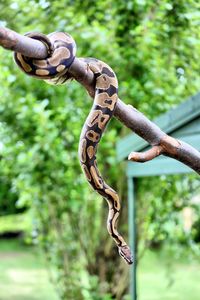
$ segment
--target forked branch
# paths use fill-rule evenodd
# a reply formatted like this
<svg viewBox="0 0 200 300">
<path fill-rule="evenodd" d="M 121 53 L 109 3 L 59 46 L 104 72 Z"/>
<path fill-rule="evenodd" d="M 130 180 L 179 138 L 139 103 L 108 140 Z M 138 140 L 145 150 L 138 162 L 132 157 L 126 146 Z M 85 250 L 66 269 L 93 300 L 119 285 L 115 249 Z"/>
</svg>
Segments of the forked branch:
<svg viewBox="0 0 200 300">
<path fill-rule="evenodd" d="M 130 129 L 149 143 L 153 147 L 145 153 L 132 152 L 129 156 L 129 159 L 134 161 L 143 162 L 150 160 L 161 154 L 171 157 L 187 165 L 199 174 L 200 174 L 200 152 L 188 144 L 179 140 L 177 140 L 164 133 L 157 125 L 152 122 L 136 109 L 130 105 L 127 105 L 119 99 L 118 100 L 114 114 L 117 119 Z M 0 27 L 0 45 L 7 49 L 9 49 L 24 54 L 25 56 L 39 58 L 43 59 L 47 57 L 48 51 L 45 45 L 40 41 L 25 37 L 7 28 Z M 69 70 L 69 72 L 73 78 L 77 80 L 80 84 L 84 86 L 92 98 L 94 97 L 94 74 L 88 67 L 87 62 L 82 58 L 75 58 Z"/>
</svg>

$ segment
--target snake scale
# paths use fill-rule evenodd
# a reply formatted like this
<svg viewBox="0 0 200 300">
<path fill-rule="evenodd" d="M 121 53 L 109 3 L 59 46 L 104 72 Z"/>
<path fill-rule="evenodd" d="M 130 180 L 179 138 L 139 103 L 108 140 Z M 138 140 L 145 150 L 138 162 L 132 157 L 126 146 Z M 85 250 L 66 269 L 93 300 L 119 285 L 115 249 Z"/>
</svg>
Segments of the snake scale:
<svg viewBox="0 0 200 300">
<path fill-rule="evenodd" d="M 129 264 L 134 263 L 130 249 L 123 238 L 117 230 L 117 223 L 120 212 L 120 202 L 118 194 L 104 181 L 98 169 L 96 157 L 98 145 L 109 121 L 113 115 L 118 98 L 118 83 L 116 75 L 110 67 L 105 63 L 97 59 L 87 58 L 85 61 L 89 69 L 94 73 L 95 81 L 95 95 L 93 105 L 82 129 L 79 145 L 79 157 L 81 166 L 86 177 L 91 186 L 95 190 L 107 200 L 109 208 L 107 223 L 107 229 L 109 233 L 114 240 L 118 248 L 120 256 Z M 27 74 L 47 81 L 54 84 L 62 84 L 71 78 L 69 69 L 75 59 L 76 51 L 76 45 L 74 40 L 68 33 L 56 32 L 46 36 L 39 33 L 28 33 L 27 36 L 39 40 L 44 43 L 48 50 L 49 56 L 45 59 L 37 59 L 26 57 L 19 53 L 14 53 L 14 58 L 18 66 Z"/>
</svg>

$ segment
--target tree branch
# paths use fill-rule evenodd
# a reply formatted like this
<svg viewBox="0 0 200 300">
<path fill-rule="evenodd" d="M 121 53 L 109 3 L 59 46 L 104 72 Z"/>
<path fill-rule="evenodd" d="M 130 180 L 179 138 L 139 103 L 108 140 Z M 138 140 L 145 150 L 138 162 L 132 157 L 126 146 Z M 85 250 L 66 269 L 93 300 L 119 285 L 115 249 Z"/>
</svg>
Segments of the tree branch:
<svg viewBox="0 0 200 300">
<path fill-rule="evenodd" d="M 48 50 L 44 43 L 41 42 L 37 40 L 34 40 L 28 37 L 19 34 L 9 29 L 4 27 L 0 27 L 0 45 L 6 49 L 21 53 L 22 54 L 29 57 L 37 58 L 41 59 L 46 58 L 48 54 Z"/>
<path fill-rule="evenodd" d="M 141 154 L 134 156 L 134 151 L 130 155 L 130 160 L 132 160 L 140 162 L 149 160 L 161 154 L 168 156 L 177 160 L 185 164 L 191 168 L 199 174 L 200 174 L 200 152 L 188 144 L 179 140 L 174 139 L 162 131 L 156 124 L 152 122 L 134 107 L 130 105 L 127 105 L 121 100 L 119 98 L 115 109 L 114 116 L 127 127 L 144 139 L 153 147 L 150 153 L 149 151 L 146 156 L 142 158 Z M 83 59 L 76 58 L 69 71 L 74 79 L 75 79 L 85 87 L 92 98 L 94 97 L 94 79 L 92 71 L 89 69 Z"/>
<path fill-rule="evenodd" d="M 147 141 L 153 148 L 145 153 L 139 153 L 133 152 L 129 155 L 129 159 L 140 162 L 145 162 L 161 154 L 175 159 L 187 165 L 199 174 L 200 174 L 200 152 L 188 144 L 184 142 L 175 139 L 164 133 L 157 125 L 152 122 L 136 109 L 130 105 L 126 105 L 119 98 L 115 109 L 114 116 L 127 127 L 129 128 L 138 135 Z M 0 45 L 7 49 L 22 53 L 26 56 L 44 59 L 43 58 L 47 57 L 47 50 L 45 46 L 42 42 L 21 35 L 9 29 L 0 27 Z M 75 59 L 69 70 L 70 75 L 85 87 L 91 97 L 94 98 L 94 87 L 95 85 L 93 73 L 88 67 L 87 62 L 82 58 L 75 58 Z"/>
</svg>

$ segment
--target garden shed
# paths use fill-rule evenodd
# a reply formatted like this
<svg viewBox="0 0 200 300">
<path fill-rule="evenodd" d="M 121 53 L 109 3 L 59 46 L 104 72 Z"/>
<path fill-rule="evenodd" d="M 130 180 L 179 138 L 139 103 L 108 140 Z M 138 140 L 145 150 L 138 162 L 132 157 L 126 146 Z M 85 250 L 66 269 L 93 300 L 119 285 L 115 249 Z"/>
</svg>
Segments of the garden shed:
<svg viewBox="0 0 200 300">
<path fill-rule="evenodd" d="M 153 121 L 155 123 L 166 133 L 175 138 L 184 141 L 200 151 L 200 92 L 175 108 L 170 110 L 164 114 L 161 115 Z M 149 176 L 155 176 L 173 174 L 190 173 L 194 171 L 177 160 L 161 155 L 154 159 L 143 164 L 130 161 L 127 164 L 126 172 L 128 183 L 128 196 L 129 218 L 129 243 L 135 254 L 136 252 L 136 229 L 135 218 L 136 214 L 135 207 L 135 191 L 136 189 L 135 178 Z M 117 144 L 117 156 L 119 161 L 125 160 L 132 151 L 144 152 L 150 148 L 147 142 L 135 134 L 130 134 L 120 140 Z M 130 279 L 130 286 L 131 300 L 137 300 L 136 267 L 134 263 L 131 268 Z"/>
</svg>

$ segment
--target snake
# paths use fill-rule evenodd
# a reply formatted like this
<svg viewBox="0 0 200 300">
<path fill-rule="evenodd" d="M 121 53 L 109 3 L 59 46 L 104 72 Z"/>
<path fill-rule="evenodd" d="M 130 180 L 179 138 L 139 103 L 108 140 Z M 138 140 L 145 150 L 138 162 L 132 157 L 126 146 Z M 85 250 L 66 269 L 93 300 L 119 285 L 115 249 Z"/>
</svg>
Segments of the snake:
<svg viewBox="0 0 200 300">
<path fill-rule="evenodd" d="M 87 180 L 94 190 L 96 191 L 107 201 L 109 210 L 107 220 L 107 230 L 110 236 L 112 237 L 118 248 L 119 255 L 129 264 L 133 264 L 133 257 L 130 248 L 127 244 L 122 236 L 118 231 L 117 226 L 121 208 L 120 200 L 117 192 L 106 183 L 101 174 L 98 168 L 97 161 L 97 149 L 103 134 L 107 126 L 113 115 L 118 99 L 118 83 L 117 76 L 109 65 L 100 60 L 92 58 L 85 58 L 84 60 L 88 67 L 94 74 L 95 88 L 94 101 L 91 109 L 83 126 L 80 137 L 78 152 L 80 164 Z M 74 40 L 68 33 L 60 32 L 56 32 L 46 35 L 35 32 L 25 34 L 29 37 L 39 40 L 47 47 L 48 53 L 48 57 L 44 59 L 38 59 L 27 57 L 19 53 L 14 53 L 14 58 L 19 68 L 27 74 L 46 81 L 52 84 L 62 84 L 73 78 L 69 73 L 70 68 L 73 63 L 76 56 L 76 44 Z"/>
</svg>

